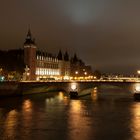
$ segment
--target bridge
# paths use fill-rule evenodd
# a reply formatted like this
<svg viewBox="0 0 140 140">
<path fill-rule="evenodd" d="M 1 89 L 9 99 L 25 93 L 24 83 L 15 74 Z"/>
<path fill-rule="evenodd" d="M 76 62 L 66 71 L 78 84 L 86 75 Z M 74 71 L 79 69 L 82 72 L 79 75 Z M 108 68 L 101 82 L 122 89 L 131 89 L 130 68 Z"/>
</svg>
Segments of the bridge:
<svg viewBox="0 0 140 140">
<path fill-rule="evenodd" d="M 128 89 L 129 90 L 135 90 L 131 88 L 136 88 L 133 86 L 131 86 L 137 83 L 133 81 L 129 82 L 124 81 L 126 82 L 118 81 L 64 81 L 58 82 L 50 81 L 48 82 L 21 82 L 19 88 L 24 96 L 25 94 L 40 93 L 44 93 L 53 91 L 61 91 L 70 92 L 72 89 L 73 91 L 72 86 L 75 85 L 76 87 L 76 89 L 79 94 L 84 94 L 84 92 L 91 92 L 95 87 L 100 88 L 104 85 L 105 86 L 107 86 L 111 88 L 119 88 L 123 89 L 124 87 Z"/>
<path fill-rule="evenodd" d="M 128 81 L 110 81 L 105 80 L 107 81 L 56 81 L 38 82 L 1 82 L 0 85 L 0 96 L 12 96 L 34 94 L 39 93 L 41 94 L 51 92 L 60 91 L 64 91 L 68 93 L 72 90 L 72 85 L 76 85 L 77 90 L 79 94 L 84 94 L 88 92 L 92 92 L 92 90 L 96 87 L 98 87 L 100 89 L 103 85 L 112 88 L 112 87 L 116 88 L 117 87 L 123 89 L 124 87 L 128 89 L 129 92 L 131 87 L 131 92 L 133 87 L 134 89 L 135 87 L 131 85 L 138 84 L 140 84 L 135 81 L 136 82 Z"/>
</svg>

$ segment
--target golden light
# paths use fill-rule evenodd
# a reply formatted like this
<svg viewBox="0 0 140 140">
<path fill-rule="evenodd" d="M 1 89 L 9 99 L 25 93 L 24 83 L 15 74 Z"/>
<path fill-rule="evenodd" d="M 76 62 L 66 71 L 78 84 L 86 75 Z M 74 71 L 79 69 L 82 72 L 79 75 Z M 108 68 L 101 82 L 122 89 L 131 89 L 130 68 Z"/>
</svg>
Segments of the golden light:
<svg viewBox="0 0 140 140">
<path fill-rule="evenodd" d="M 76 71 L 75 70 L 75 74 L 78 74 L 80 72 Z"/>
<path fill-rule="evenodd" d="M 26 112 L 31 112 L 32 110 L 32 102 L 28 99 L 26 100 L 25 100 L 22 107 L 23 107 L 23 111 Z"/>
<path fill-rule="evenodd" d="M 76 82 L 75 84 L 74 82 L 71 86 L 72 91 L 73 90 L 76 90 L 77 88 Z"/>
<path fill-rule="evenodd" d="M 70 105 L 71 105 L 71 110 L 74 114 L 75 111 L 76 113 L 81 111 L 81 101 L 77 100 L 76 101 L 72 101 Z"/>
<path fill-rule="evenodd" d="M 137 73 L 140 74 L 140 70 L 138 70 Z"/>
<path fill-rule="evenodd" d="M 86 139 L 84 140 L 88 139 L 91 133 L 90 129 L 91 127 L 89 124 L 90 120 L 91 122 L 90 118 L 85 117 L 84 115 L 88 114 L 87 113 L 84 108 L 84 104 L 79 100 L 72 100 L 70 103 L 70 107 L 69 111 L 68 122 L 67 120 L 68 125 L 71 129 L 71 132 L 70 130 L 69 135 L 70 139 Z M 94 130 L 92 130 L 92 133 L 94 133 Z"/>
<path fill-rule="evenodd" d="M 85 75 L 87 75 L 87 72 L 84 72 Z"/>
<path fill-rule="evenodd" d="M 97 79 L 97 77 L 95 76 L 92 78 Z"/>
<path fill-rule="evenodd" d="M 64 99 L 64 95 L 63 92 L 59 92 L 58 97 L 58 98 L 60 101 Z"/>
<path fill-rule="evenodd" d="M 68 76 L 64 76 L 64 80 L 69 80 L 71 78 Z"/>
<path fill-rule="evenodd" d="M 136 88 L 136 91 L 139 91 L 140 93 L 140 86 L 136 86 L 135 90 Z"/>
<path fill-rule="evenodd" d="M 15 131 L 17 124 L 18 120 L 17 122 L 18 116 L 18 112 L 15 110 L 11 110 L 8 114 L 6 118 L 5 124 L 4 128 L 5 126 L 5 134 L 7 137 L 11 137 L 15 135 Z"/>
<path fill-rule="evenodd" d="M 132 127 L 131 127 L 134 137 L 133 135 L 134 139 L 138 139 L 136 140 L 140 139 L 140 132 L 139 134 L 140 126 L 140 118 L 139 120 L 140 112 L 140 108 L 139 110 L 140 106 L 140 103 L 137 103 L 133 105 L 132 108 L 133 119 L 132 120 Z"/>
<path fill-rule="evenodd" d="M 27 76 L 31 75 L 29 74 L 31 73 L 27 72 Z"/>
<path fill-rule="evenodd" d="M 140 92 L 140 84 L 138 83 L 136 84 L 135 84 L 133 88 L 134 92 L 137 91 L 135 92 Z"/>
</svg>

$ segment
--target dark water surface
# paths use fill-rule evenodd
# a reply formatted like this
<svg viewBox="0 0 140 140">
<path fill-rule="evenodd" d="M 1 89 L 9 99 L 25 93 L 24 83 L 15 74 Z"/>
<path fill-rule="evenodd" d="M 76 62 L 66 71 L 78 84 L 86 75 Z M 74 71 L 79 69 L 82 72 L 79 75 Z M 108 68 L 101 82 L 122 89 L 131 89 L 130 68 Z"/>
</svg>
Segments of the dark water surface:
<svg viewBox="0 0 140 140">
<path fill-rule="evenodd" d="M 95 88 L 90 95 L 74 100 L 69 99 L 66 93 L 61 92 L 41 94 L 42 95 L 35 95 L 20 97 L 4 99 L 0 99 L 0 139 L 5 140 L 33 140 L 31 139 L 38 140 L 95 140 L 140 140 L 140 102 L 134 102 L 132 93 L 135 87 L 140 85 L 135 84 L 123 87 L 111 86 L 103 84 L 99 87 Z"/>
</svg>

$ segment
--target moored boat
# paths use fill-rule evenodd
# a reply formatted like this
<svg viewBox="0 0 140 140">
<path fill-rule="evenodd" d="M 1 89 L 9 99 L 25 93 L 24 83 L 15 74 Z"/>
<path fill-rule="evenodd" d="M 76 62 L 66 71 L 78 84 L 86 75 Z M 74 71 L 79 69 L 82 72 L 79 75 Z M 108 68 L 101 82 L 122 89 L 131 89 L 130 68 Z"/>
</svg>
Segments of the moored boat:
<svg viewBox="0 0 140 140">
<path fill-rule="evenodd" d="M 69 95 L 71 99 L 72 98 L 73 99 L 78 98 L 78 92 L 76 91 L 70 91 Z"/>
</svg>

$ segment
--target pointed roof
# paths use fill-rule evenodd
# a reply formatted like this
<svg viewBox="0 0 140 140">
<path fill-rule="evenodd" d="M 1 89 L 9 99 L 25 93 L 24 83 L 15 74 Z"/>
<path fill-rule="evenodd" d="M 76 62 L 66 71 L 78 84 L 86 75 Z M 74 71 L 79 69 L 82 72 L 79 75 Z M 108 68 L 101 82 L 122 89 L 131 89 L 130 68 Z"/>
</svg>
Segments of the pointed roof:
<svg viewBox="0 0 140 140">
<path fill-rule="evenodd" d="M 28 37 L 31 38 L 32 38 L 31 31 L 29 27 L 27 35 L 27 39 Z"/>
<path fill-rule="evenodd" d="M 67 52 L 67 50 L 64 55 L 64 59 L 65 61 L 69 61 L 69 56 Z"/>
<path fill-rule="evenodd" d="M 58 60 L 63 60 L 63 58 L 61 50 L 59 50 L 58 57 L 57 55 Z"/>
<path fill-rule="evenodd" d="M 32 38 L 32 36 L 30 28 L 29 27 L 27 34 L 24 44 L 25 45 L 32 45 L 30 44 L 35 45 L 35 39 Z"/>
<path fill-rule="evenodd" d="M 76 61 L 78 61 L 78 59 L 76 54 L 75 52 L 73 60 Z"/>
</svg>

